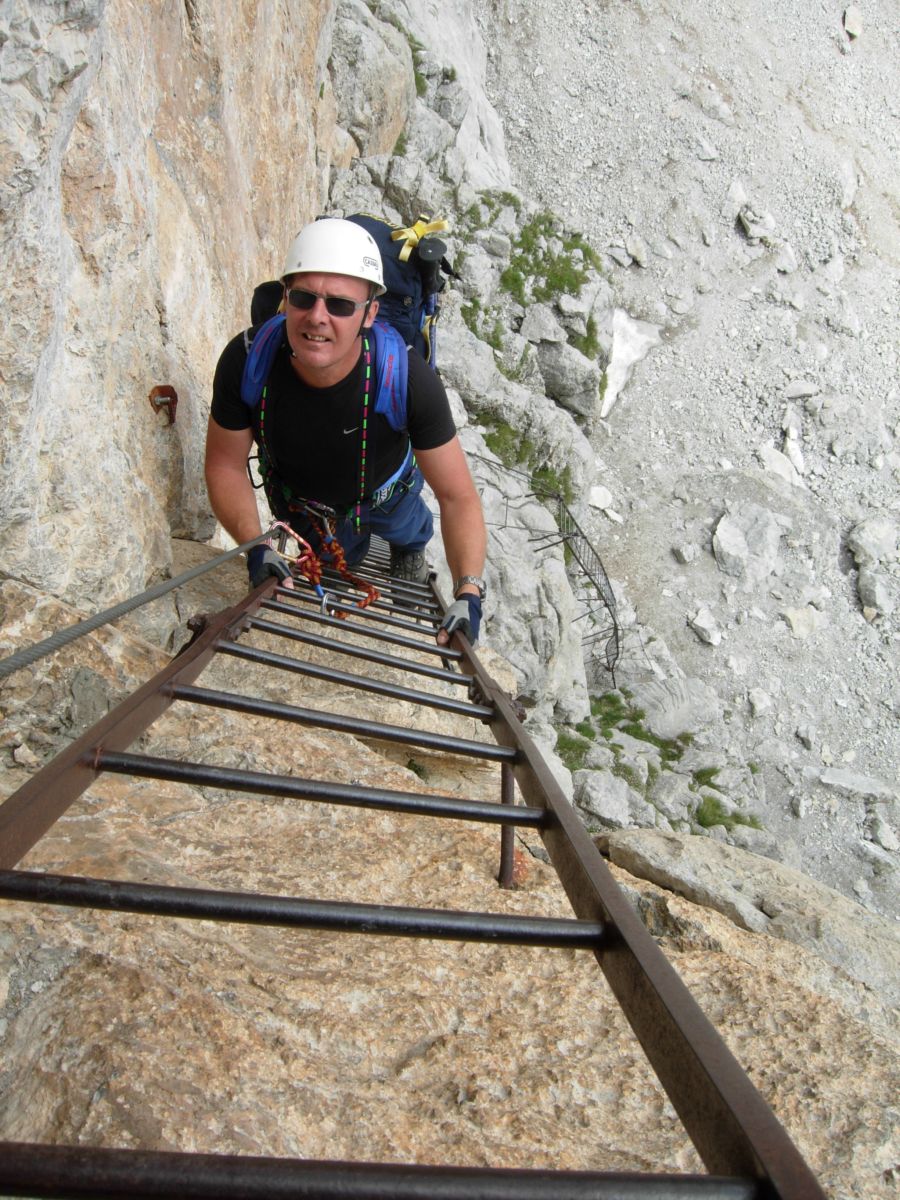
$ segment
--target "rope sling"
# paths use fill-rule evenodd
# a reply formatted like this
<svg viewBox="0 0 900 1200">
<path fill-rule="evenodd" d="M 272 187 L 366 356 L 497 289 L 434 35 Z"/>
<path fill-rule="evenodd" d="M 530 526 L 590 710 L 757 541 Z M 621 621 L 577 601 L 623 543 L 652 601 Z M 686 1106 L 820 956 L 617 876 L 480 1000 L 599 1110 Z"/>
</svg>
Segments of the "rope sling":
<svg viewBox="0 0 900 1200">
<path fill-rule="evenodd" d="M 313 550 L 311 545 L 285 521 L 274 521 L 270 533 L 279 530 L 296 541 L 300 552 L 296 555 L 291 555 L 282 550 L 277 551 L 285 560 L 295 565 L 302 576 L 306 578 L 321 601 L 322 612 L 345 620 L 347 613 L 330 601 L 329 595 L 322 585 L 323 563 Z M 380 593 L 376 587 L 352 573 L 347 565 L 344 550 L 334 533 L 328 518 L 306 505 L 304 511 L 316 530 L 337 573 L 353 587 L 365 594 L 354 603 L 353 607 L 363 609 L 379 599 Z M 271 537 L 267 544 L 272 546 Z"/>
</svg>

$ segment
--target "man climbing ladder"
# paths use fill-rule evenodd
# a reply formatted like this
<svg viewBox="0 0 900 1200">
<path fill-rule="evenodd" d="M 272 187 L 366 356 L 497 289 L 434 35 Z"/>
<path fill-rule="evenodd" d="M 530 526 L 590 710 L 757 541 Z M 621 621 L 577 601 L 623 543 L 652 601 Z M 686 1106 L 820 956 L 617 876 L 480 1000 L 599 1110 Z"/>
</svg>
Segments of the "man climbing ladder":
<svg viewBox="0 0 900 1200">
<path fill-rule="evenodd" d="M 456 596 L 437 638 L 443 644 L 457 627 L 476 641 L 480 622 L 486 537 L 481 504 L 455 430 L 445 390 L 436 373 L 387 326 L 375 327 L 379 296 L 385 294 L 381 256 L 372 234 L 351 221 L 329 218 L 305 226 L 289 246 L 283 273 L 284 313 L 228 343 L 216 367 L 206 449 L 206 479 L 212 509 L 228 533 L 240 544 L 262 533 L 246 460 L 254 441 L 258 446 L 261 469 L 271 509 L 321 551 L 323 522 L 329 522 L 351 566 L 363 559 L 373 532 L 391 544 L 391 574 L 402 579 L 423 580 L 428 576 L 424 550 L 433 533 L 432 517 L 420 495 L 424 477 L 435 494 L 440 509 L 442 537 Z M 261 545 L 250 552 L 248 566 L 254 587 L 271 574 L 286 579 L 288 566 L 272 548 Z M 405 394 L 397 395 L 397 379 L 406 375 Z"/>
</svg>

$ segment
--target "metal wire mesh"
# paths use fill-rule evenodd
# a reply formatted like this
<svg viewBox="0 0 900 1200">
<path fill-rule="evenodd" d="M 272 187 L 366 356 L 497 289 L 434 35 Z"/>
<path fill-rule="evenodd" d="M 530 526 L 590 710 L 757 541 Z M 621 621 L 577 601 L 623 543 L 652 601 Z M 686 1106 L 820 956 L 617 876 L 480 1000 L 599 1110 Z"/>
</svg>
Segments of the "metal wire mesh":
<svg viewBox="0 0 900 1200">
<path fill-rule="evenodd" d="M 620 627 L 618 622 L 615 596 L 599 555 L 584 531 L 578 524 L 562 496 L 557 493 L 536 491 L 534 495 L 553 510 L 559 533 L 542 535 L 544 548 L 557 544 L 564 545 L 566 567 L 576 586 L 576 593 L 585 607 L 578 619 L 587 620 L 582 642 L 585 653 L 585 665 L 589 675 L 596 676 L 597 667 L 606 668 L 615 683 L 614 671 L 620 655 Z"/>
</svg>

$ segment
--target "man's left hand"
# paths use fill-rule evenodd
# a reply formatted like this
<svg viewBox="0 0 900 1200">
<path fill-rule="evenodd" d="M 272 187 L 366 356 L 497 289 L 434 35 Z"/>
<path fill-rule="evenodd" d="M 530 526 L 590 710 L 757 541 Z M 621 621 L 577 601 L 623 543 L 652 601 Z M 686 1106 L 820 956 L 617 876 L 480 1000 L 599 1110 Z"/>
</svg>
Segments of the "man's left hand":
<svg viewBox="0 0 900 1200">
<path fill-rule="evenodd" d="M 482 602 L 479 595 L 466 593 L 454 601 L 448 608 L 437 634 L 438 645 L 447 645 L 453 633 L 458 631 L 466 636 L 473 646 L 477 643 L 482 615 Z"/>
</svg>

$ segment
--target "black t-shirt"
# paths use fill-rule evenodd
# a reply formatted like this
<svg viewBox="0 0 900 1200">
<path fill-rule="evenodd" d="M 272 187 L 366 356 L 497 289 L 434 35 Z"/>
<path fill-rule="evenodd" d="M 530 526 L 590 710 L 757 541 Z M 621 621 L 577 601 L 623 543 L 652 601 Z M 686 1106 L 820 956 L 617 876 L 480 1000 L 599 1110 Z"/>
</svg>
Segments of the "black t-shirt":
<svg viewBox="0 0 900 1200">
<path fill-rule="evenodd" d="M 290 351 L 285 337 L 274 358 L 267 382 L 265 402 L 253 411 L 241 401 L 241 381 L 247 354 L 243 333 L 228 342 L 216 367 L 211 415 L 221 427 L 231 430 L 253 428 L 255 441 L 260 442 L 260 416 L 265 421 L 265 443 L 277 474 L 295 493 L 340 509 L 348 508 L 359 497 L 364 383 L 363 356 L 346 378 L 331 387 L 315 388 L 303 383 L 290 365 Z M 370 412 L 368 440 L 367 496 L 390 477 L 402 466 L 410 441 L 415 450 L 431 450 L 449 442 L 456 433 L 446 393 L 440 379 L 416 352 L 410 349 L 407 397 L 407 433 L 394 431 L 384 416 Z"/>
</svg>

